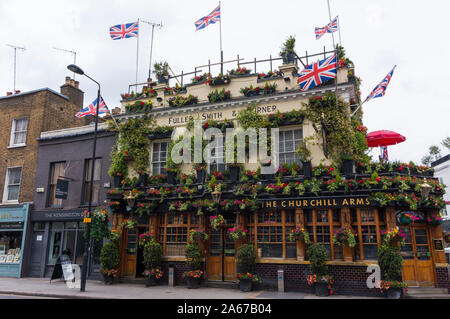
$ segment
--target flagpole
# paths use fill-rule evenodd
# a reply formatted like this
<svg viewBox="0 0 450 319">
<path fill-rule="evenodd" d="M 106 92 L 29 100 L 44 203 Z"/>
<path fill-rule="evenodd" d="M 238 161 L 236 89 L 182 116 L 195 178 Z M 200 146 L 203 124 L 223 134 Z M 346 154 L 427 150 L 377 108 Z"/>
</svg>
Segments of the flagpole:
<svg viewBox="0 0 450 319">
<path fill-rule="evenodd" d="M 220 46 L 221 64 L 221 72 L 223 75 L 223 57 L 222 40 L 222 27 L 221 29 L 222 14 L 221 1 L 219 1 L 220 18 L 219 22 L 220 38 Z"/>
<path fill-rule="evenodd" d="M 137 43 L 137 47 L 136 64 L 136 79 L 135 84 L 139 83 L 138 82 L 138 71 L 139 49 L 140 26 L 139 25 L 139 17 L 138 19 L 138 30 Z M 136 92 L 137 90 L 137 85 L 136 87 Z"/>
<path fill-rule="evenodd" d="M 341 31 L 340 22 L 340 18 L 338 14 L 337 18 L 338 16 L 338 23 L 339 39 L 339 45 L 342 46 L 341 39 Z"/>
<path fill-rule="evenodd" d="M 338 78 L 339 62 L 337 48 L 335 44 L 334 33 L 333 31 L 332 33 L 333 47 L 335 52 L 336 58 L 336 77 L 335 84 L 336 82 L 335 92 L 335 96 L 336 108 L 338 105 Z M 332 22 L 331 12 L 330 7 L 329 0 L 327 0 L 328 8 L 330 23 Z M 338 26 L 339 28 L 339 25 Z"/>
</svg>

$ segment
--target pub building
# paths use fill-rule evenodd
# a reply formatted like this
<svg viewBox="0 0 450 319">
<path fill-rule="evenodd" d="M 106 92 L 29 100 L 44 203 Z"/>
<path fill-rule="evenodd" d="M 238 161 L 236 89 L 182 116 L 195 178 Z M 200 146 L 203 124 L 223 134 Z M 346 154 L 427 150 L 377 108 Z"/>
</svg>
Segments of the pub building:
<svg viewBox="0 0 450 319">
<path fill-rule="evenodd" d="M 237 70 L 230 71 L 230 76 L 209 77 L 206 75 L 196 75 L 191 83 L 180 88 L 170 88 L 168 83 L 148 83 L 141 93 L 122 94 L 122 112 L 117 119 L 130 126 L 143 119 L 146 114 L 157 120 L 148 137 L 148 166 L 145 174 L 137 174 L 132 159 L 128 161 L 127 177 L 115 195 L 109 194 L 109 200 L 119 200 L 122 205 L 113 209 L 113 228 L 121 233 L 119 275 L 123 279 L 143 277 L 142 248 L 138 244 L 139 235 L 150 231 L 163 248 L 164 279 L 167 283 L 169 266 L 174 268 L 176 284 L 183 284 L 182 274 L 186 270 L 185 248 L 189 240 L 190 229 L 205 229 L 210 238 L 202 244 L 205 283 L 228 282 L 237 283 L 236 251 L 239 245 L 247 243 L 253 244 L 257 253 L 256 273 L 263 279 L 261 285 L 267 288 L 277 288 L 277 270 L 283 270 L 286 290 L 305 291 L 309 289 L 305 278 L 310 274 L 306 245 L 301 241 L 289 241 L 289 235 L 295 227 L 306 228 L 313 242 L 323 244 L 328 254 L 328 271 L 334 276 L 337 294 L 379 295 L 379 289 L 369 289 L 365 283 L 369 275 L 367 267 L 377 263 L 377 252 L 382 242 L 381 231 L 392 230 L 399 226 L 407 235 L 406 244 L 401 248 L 404 261 L 403 280 L 413 286 L 448 288 L 448 271 L 443 249 L 441 225 L 433 225 L 426 220 L 431 214 L 439 214 L 439 208 L 426 208 L 423 204 L 412 210 L 398 199 L 382 201 L 382 194 L 414 194 L 414 186 L 407 191 L 399 191 L 396 181 L 383 190 L 380 178 L 408 178 L 424 182 L 416 187 L 414 197 L 433 196 L 442 202 L 442 196 L 434 185 L 430 196 L 419 186 L 425 184 L 424 177 L 430 184 L 436 185 L 430 170 L 404 169 L 395 164 L 369 165 L 363 171 L 356 161 L 347 160 L 343 166 L 329 155 L 333 145 L 326 142 L 332 129 L 326 124 L 328 114 L 325 107 L 321 120 L 314 122 L 302 113 L 312 103 L 330 103 L 336 91 L 343 107 L 340 109 L 347 121 L 350 122 L 349 114 L 355 110 L 354 103 L 360 98 L 353 64 L 344 56 L 338 65 L 337 85 L 333 79 L 318 87 L 302 92 L 297 83 L 300 61 L 280 64 L 278 70 L 263 74 L 248 70 L 249 64 L 238 64 Z M 230 166 L 223 163 L 223 148 L 212 154 L 214 161 L 206 166 L 207 176 L 205 181 L 192 164 L 183 164 L 175 170 L 178 178 L 172 179 L 172 172 L 167 170 L 171 141 L 185 134 L 191 120 L 201 119 L 203 127 L 242 127 L 240 112 L 249 108 L 275 124 L 279 129 L 279 164 L 298 164 L 296 173 L 258 174 L 259 164 L 243 164 L 237 177 Z M 333 243 L 333 232 L 342 227 L 351 227 L 356 232 L 356 247 L 340 246 Z M 246 240 L 233 241 L 228 234 L 229 227 L 240 227 L 247 230 Z M 302 164 L 297 151 L 305 140 L 311 159 Z M 217 231 L 210 224 L 210 216 L 222 215 L 225 221 Z M 401 217 L 408 213 L 418 219 L 410 225 L 400 223 Z M 133 229 L 120 227 L 125 219 L 134 218 L 138 223 Z M 341 181 L 336 190 L 326 187 L 336 179 L 335 173 L 340 170 Z M 212 181 L 222 184 L 220 191 L 211 192 L 208 184 Z M 204 199 L 213 209 L 198 209 Z M 369 166 L 378 171 L 376 176 L 366 172 Z M 211 94 L 224 93 L 220 99 L 211 99 Z M 258 60 L 249 65 L 254 68 L 260 65 Z M 179 105 L 180 96 L 189 102 Z M 150 177 L 145 183 L 135 182 L 144 180 L 147 173 Z M 356 115 L 362 125 L 362 113 Z M 191 177 L 192 183 L 183 183 Z M 342 187 L 347 180 L 349 188 Z M 329 57 L 332 52 L 321 54 Z M 126 149 L 133 156 L 133 149 Z M 133 196 L 131 189 L 138 190 Z M 306 185 L 303 192 L 300 185 Z"/>
<path fill-rule="evenodd" d="M 92 200 L 92 208 L 104 204 L 107 189 L 112 185 L 108 172 L 110 164 L 110 152 L 115 140 L 115 133 L 107 131 L 107 123 L 99 123 L 98 130 L 94 178 L 91 178 L 93 136 L 94 124 L 84 126 L 51 131 L 41 132 L 39 139 L 37 169 L 35 179 L 34 205 L 30 211 L 30 224 L 27 242 L 25 270 L 27 277 L 51 277 L 56 263 L 65 255 L 75 264 L 82 266 L 85 239 L 84 234 L 86 225 L 83 221 L 83 212 L 87 210 L 90 192 L 90 187 L 93 187 Z M 88 278 L 99 278 L 99 259 L 102 243 L 94 242 L 89 261 Z"/>
</svg>

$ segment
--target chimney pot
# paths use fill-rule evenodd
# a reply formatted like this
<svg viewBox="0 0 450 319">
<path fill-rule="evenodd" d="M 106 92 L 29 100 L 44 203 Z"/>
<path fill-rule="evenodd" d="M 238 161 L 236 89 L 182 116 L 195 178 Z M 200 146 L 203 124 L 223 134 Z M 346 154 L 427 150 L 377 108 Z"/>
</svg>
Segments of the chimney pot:
<svg viewBox="0 0 450 319">
<path fill-rule="evenodd" d="M 12 92 L 7 92 L 6 95 L 8 96 L 12 95 Z"/>
<path fill-rule="evenodd" d="M 78 90 L 79 86 L 79 81 L 75 81 L 74 84 L 75 84 L 75 88 L 77 88 Z"/>
<path fill-rule="evenodd" d="M 20 94 L 22 92 L 20 90 L 16 90 L 15 93 L 16 94 Z"/>
</svg>

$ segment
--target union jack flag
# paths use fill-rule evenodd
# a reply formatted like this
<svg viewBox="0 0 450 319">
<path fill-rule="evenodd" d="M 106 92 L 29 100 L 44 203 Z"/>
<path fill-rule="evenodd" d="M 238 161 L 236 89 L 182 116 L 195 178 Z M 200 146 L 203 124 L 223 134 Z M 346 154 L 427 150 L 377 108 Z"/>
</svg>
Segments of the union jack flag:
<svg viewBox="0 0 450 319">
<path fill-rule="evenodd" d="M 319 27 L 317 27 L 315 28 L 316 40 L 321 38 L 325 33 L 332 33 L 338 31 L 339 27 L 338 17 L 337 17 L 327 25 L 326 26 L 321 28 Z"/>
<path fill-rule="evenodd" d="M 97 102 L 98 98 L 97 98 L 88 106 L 84 108 L 79 112 L 74 115 L 78 118 L 82 118 L 86 116 L 96 115 Z M 109 113 L 109 110 L 106 104 L 101 96 L 100 97 L 99 115 L 100 114 Z"/>
<path fill-rule="evenodd" d="M 380 147 L 381 153 L 381 159 L 385 161 L 388 161 L 388 153 L 387 146 L 382 146 Z"/>
<path fill-rule="evenodd" d="M 219 6 L 213 10 L 210 14 L 200 19 L 196 22 L 195 21 L 196 31 L 197 31 L 204 28 L 209 25 L 217 22 L 220 21 L 220 3 Z"/>
<path fill-rule="evenodd" d="M 298 82 L 300 86 L 301 91 L 305 91 L 320 85 L 329 79 L 336 78 L 337 74 L 336 63 L 337 59 L 335 53 L 334 55 L 330 57 L 307 66 L 298 76 Z"/>
<path fill-rule="evenodd" d="M 121 24 L 110 27 L 110 35 L 113 40 L 117 40 L 121 39 L 134 37 L 138 37 L 138 22 L 133 22 L 135 23 Z"/>
<path fill-rule="evenodd" d="M 366 102 L 372 99 L 382 97 L 384 96 L 386 91 L 387 87 L 389 84 L 393 75 L 394 69 L 395 71 L 396 66 L 393 67 L 393 68 L 388 74 L 382 81 L 382 82 L 375 87 L 375 88 L 369 95 L 364 102 Z"/>
</svg>

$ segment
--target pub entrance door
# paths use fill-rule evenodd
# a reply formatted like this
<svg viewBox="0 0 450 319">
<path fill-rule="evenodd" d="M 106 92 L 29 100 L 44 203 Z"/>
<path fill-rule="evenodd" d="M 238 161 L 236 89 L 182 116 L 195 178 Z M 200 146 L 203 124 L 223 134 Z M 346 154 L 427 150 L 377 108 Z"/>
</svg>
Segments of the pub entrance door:
<svg viewBox="0 0 450 319">
<path fill-rule="evenodd" d="M 142 264 L 143 250 L 138 244 L 139 235 L 144 233 L 148 231 L 148 227 L 139 226 L 133 229 L 125 229 L 124 247 L 125 247 L 123 258 L 122 271 L 122 276 L 127 277 L 137 277 L 141 276 L 144 271 L 144 265 Z"/>
<path fill-rule="evenodd" d="M 236 278 L 236 252 L 235 243 L 228 234 L 227 229 L 234 226 L 236 219 L 236 214 L 230 214 L 228 215 L 224 214 L 224 217 L 226 225 L 217 230 L 210 228 L 209 237 L 209 247 L 206 262 L 206 272 L 208 280 L 221 281 L 234 281 Z"/>
<path fill-rule="evenodd" d="M 430 247 L 430 242 L 426 226 L 418 224 L 406 227 L 402 227 L 403 232 L 407 235 L 404 246 L 401 249 L 401 254 L 404 259 L 403 270 L 402 276 L 404 281 L 410 286 L 434 286 L 435 281 L 435 277 L 432 257 Z"/>
</svg>

